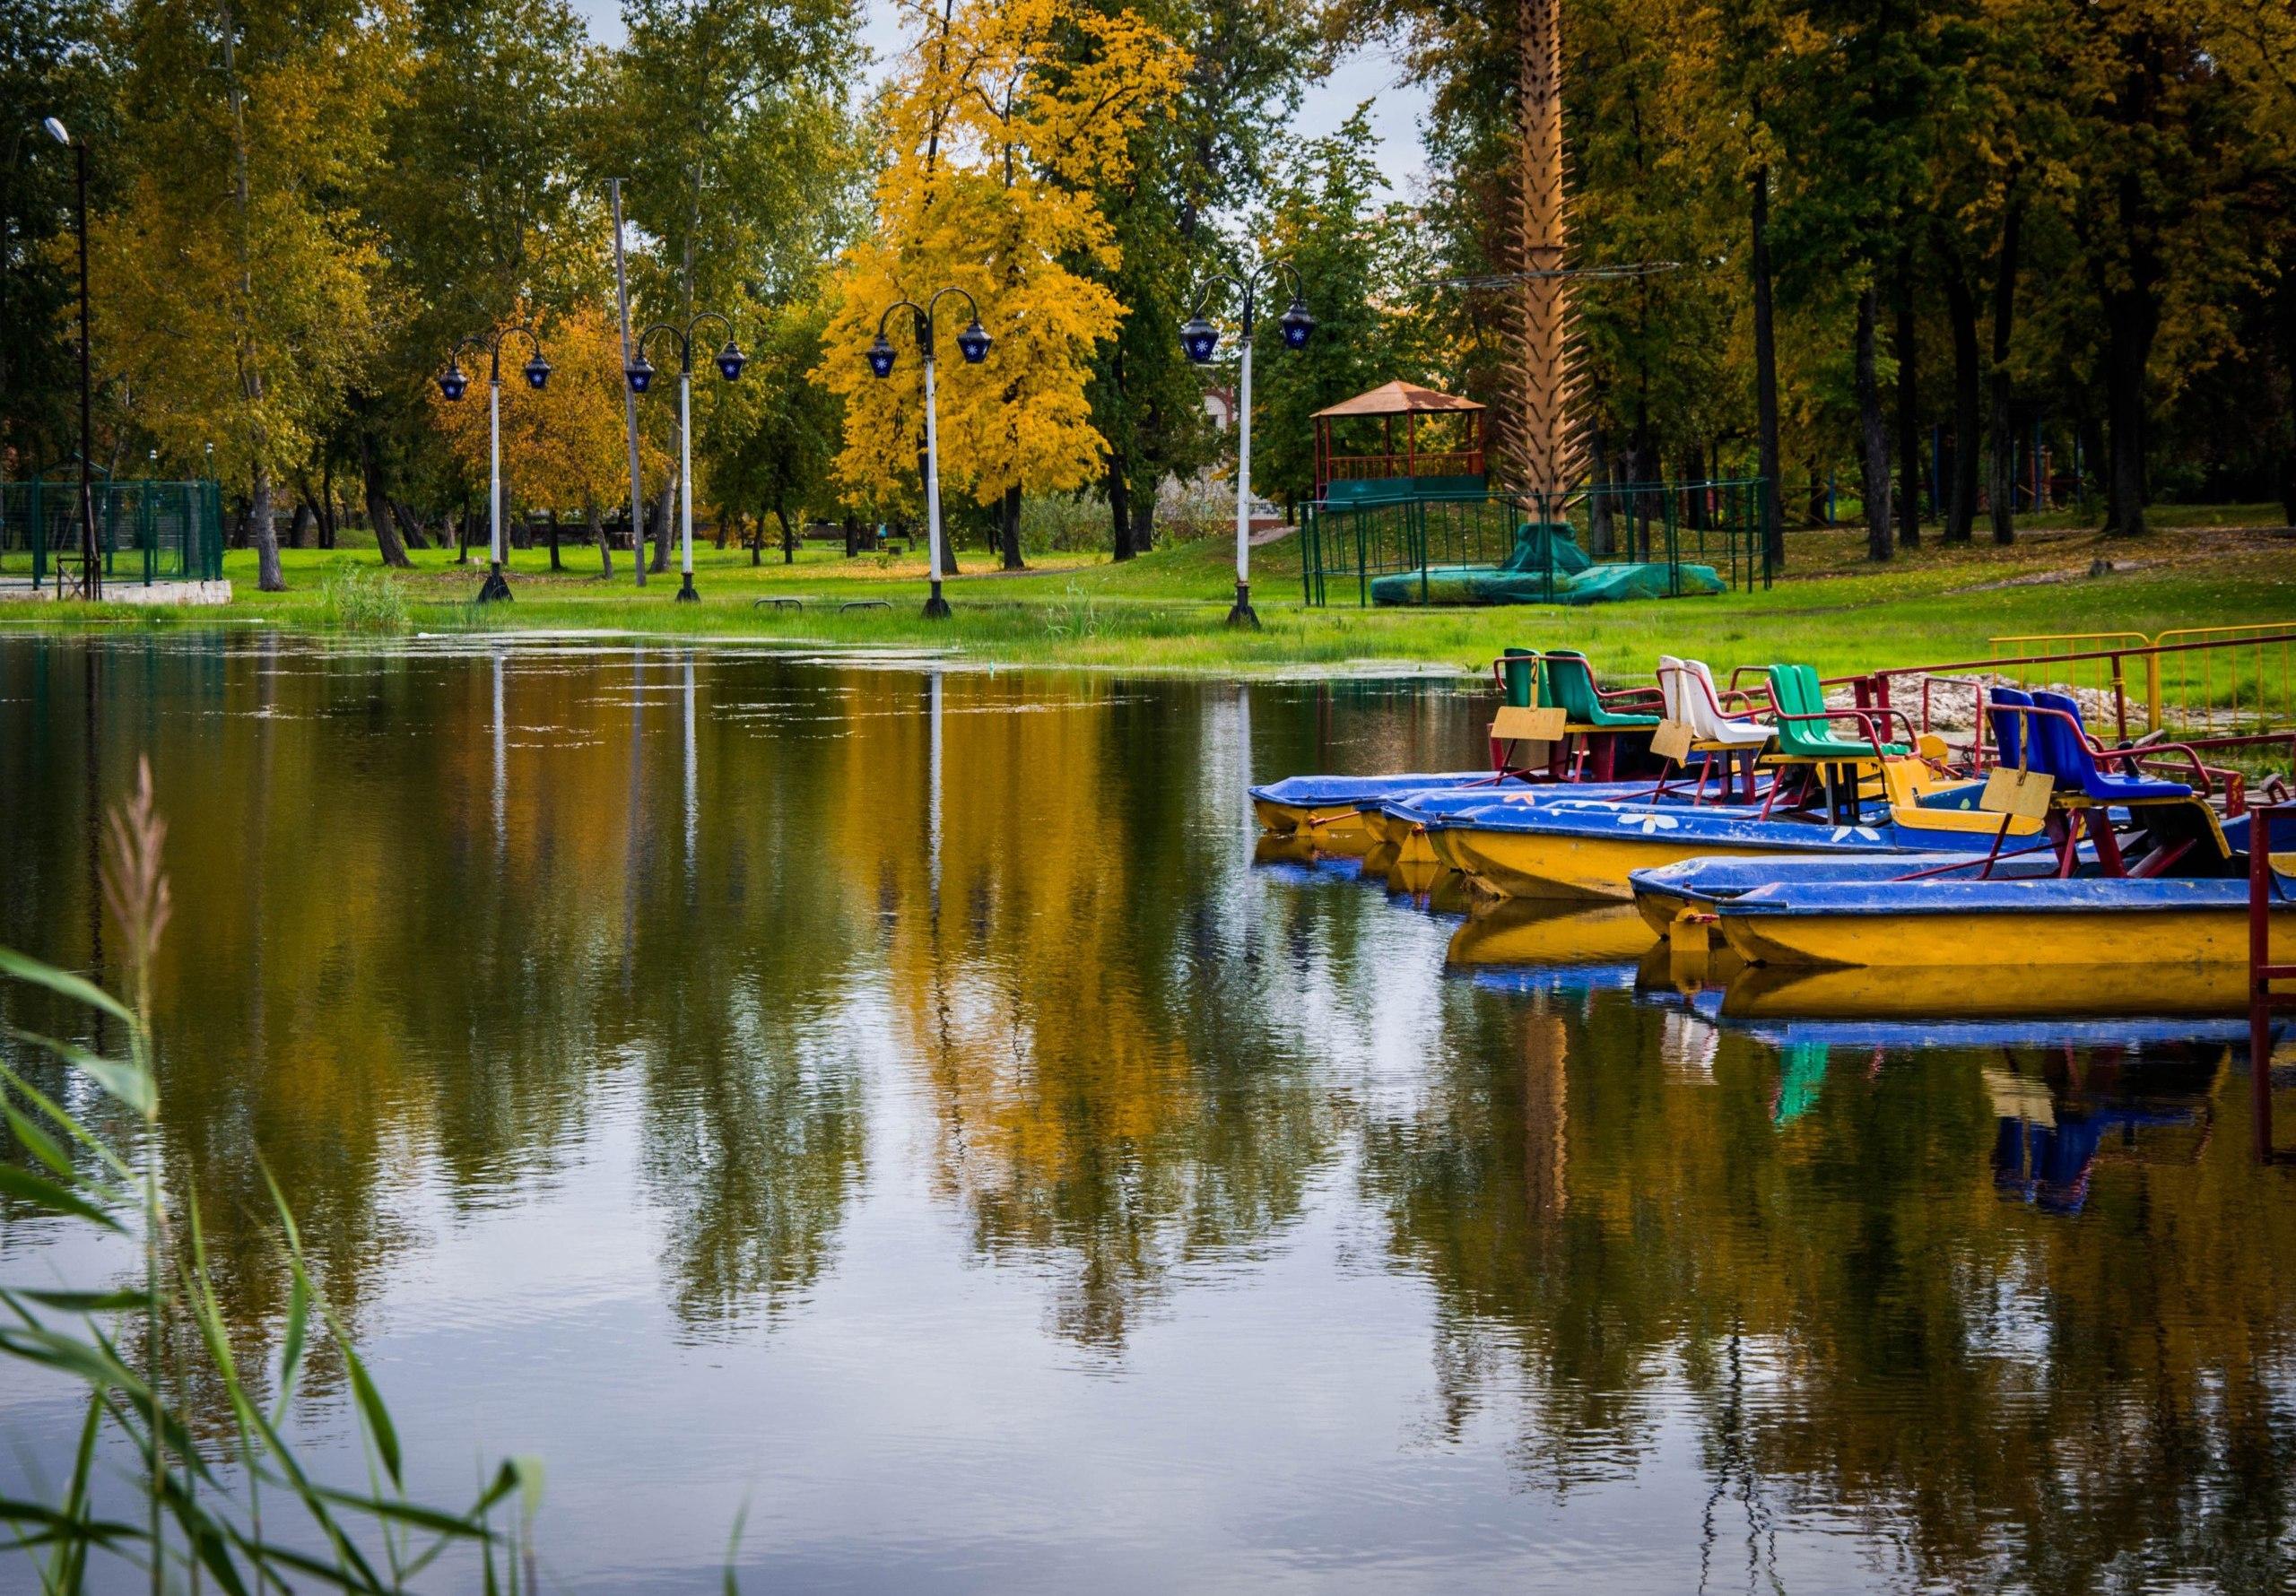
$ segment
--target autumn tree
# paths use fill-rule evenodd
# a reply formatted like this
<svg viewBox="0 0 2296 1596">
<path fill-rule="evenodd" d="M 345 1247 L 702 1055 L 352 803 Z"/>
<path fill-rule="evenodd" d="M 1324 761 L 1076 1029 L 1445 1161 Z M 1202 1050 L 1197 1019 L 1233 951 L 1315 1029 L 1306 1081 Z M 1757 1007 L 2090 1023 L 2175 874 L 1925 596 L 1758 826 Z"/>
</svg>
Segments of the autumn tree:
<svg viewBox="0 0 2296 1596">
<path fill-rule="evenodd" d="M 618 328 L 605 307 L 592 301 L 540 321 L 538 335 L 553 369 L 546 388 L 534 391 L 522 380 L 517 364 L 523 340 L 507 345 L 500 412 L 503 517 L 507 528 L 514 501 L 552 511 L 578 504 L 596 534 L 598 505 L 617 501 L 628 486 L 622 392 L 624 381 Z M 429 401 L 430 419 L 468 481 L 483 482 L 489 476 L 489 415 L 483 369 L 474 369 L 464 398 L 450 402 L 433 386 Z M 641 462 L 647 473 L 657 477 L 666 468 L 665 455 L 648 442 Z M 490 335 L 526 319 L 517 311 Z"/>
<path fill-rule="evenodd" d="M 109 315 L 102 359 L 135 395 L 135 422 L 178 456 L 198 456 L 212 441 L 217 467 L 246 482 L 263 590 L 283 588 L 273 516 L 274 485 L 282 470 L 306 455 L 372 351 L 380 307 L 373 291 L 379 264 L 371 230 L 346 198 L 379 155 L 382 123 L 396 92 L 387 27 L 351 0 L 323 0 L 291 10 L 224 3 L 213 11 L 178 0 L 135 0 L 121 19 L 123 50 L 132 63 L 121 93 L 123 154 L 133 165 L 117 205 L 96 228 L 93 269 Z"/>
<path fill-rule="evenodd" d="M 1096 188 L 1122 180 L 1138 122 L 1171 97 L 1187 62 L 1169 39 L 1131 12 L 1109 15 L 1077 9 L 1072 0 L 952 0 L 925 20 L 887 99 L 884 169 L 876 186 L 877 230 L 843 258 L 822 374 L 844 402 L 848 432 L 836 470 L 850 501 L 891 499 L 915 464 L 924 418 L 908 380 L 877 381 L 860 360 L 884 307 L 953 284 L 972 293 L 996 343 L 983 366 L 947 360 L 938 404 L 943 485 L 997 510 L 1004 564 L 1019 567 L 1019 508 L 1023 491 L 1068 491 L 1099 477 L 1106 444 L 1093 426 L 1088 390 L 1093 351 L 1112 335 L 1126 308 L 1078 265 L 1109 271 L 1119 259 L 1109 223 L 1092 199 Z"/>
</svg>

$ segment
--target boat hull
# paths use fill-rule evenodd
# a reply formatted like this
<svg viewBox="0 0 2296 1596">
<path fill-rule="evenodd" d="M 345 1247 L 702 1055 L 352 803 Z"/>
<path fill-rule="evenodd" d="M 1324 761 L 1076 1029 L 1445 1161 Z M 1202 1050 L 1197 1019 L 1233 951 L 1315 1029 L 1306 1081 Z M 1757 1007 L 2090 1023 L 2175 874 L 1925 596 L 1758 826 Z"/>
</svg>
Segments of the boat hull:
<svg viewBox="0 0 2296 1596">
<path fill-rule="evenodd" d="M 2017 883 L 2033 890 L 2033 907 L 1980 906 L 1967 895 L 1929 890 L 1916 894 L 1904 908 L 1845 913 L 1823 904 L 1778 908 L 1743 899 L 1718 906 L 1718 928 L 1733 950 L 1749 962 L 1774 966 L 1899 967 L 1963 967 L 1992 950 L 2004 965 L 2018 968 L 2118 968 L 2152 983 L 2163 971 L 2244 965 L 2250 950 L 2244 882 L 2146 882 L 2142 886 L 2240 889 L 2139 903 L 2097 894 L 2049 893 L 2047 889 L 2077 889 L 2107 883 L 2049 882 Z M 2271 915 L 2271 938 L 2277 958 L 2296 958 L 2296 905 Z"/>
</svg>

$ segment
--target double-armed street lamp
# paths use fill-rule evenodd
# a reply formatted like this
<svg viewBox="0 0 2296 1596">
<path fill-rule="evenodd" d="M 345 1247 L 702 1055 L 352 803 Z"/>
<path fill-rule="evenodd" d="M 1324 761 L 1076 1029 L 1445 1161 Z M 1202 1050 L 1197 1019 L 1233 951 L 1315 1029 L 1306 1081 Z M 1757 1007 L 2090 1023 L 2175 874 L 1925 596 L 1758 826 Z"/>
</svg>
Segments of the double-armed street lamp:
<svg viewBox="0 0 2296 1596">
<path fill-rule="evenodd" d="M 91 424 L 87 199 L 89 181 L 88 153 L 85 142 L 74 139 L 59 118 L 51 116 L 43 119 L 43 128 L 57 143 L 74 152 L 76 173 L 76 226 L 78 265 L 78 353 L 80 395 L 80 510 L 83 596 L 91 603 L 100 598 L 101 571 L 96 557 L 91 472 Z"/>
<path fill-rule="evenodd" d="M 1223 284 L 1234 288 L 1241 297 L 1238 343 L 1240 356 L 1237 415 L 1239 432 L 1236 528 L 1236 596 L 1227 624 L 1257 629 L 1259 622 L 1249 600 L 1248 556 L 1250 478 L 1251 362 L 1257 291 L 1265 282 L 1281 287 L 1279 273 L 1290 281 L 1293 297 L 1278 322 L 1285 346 L 1294 351 L 1304 348 L 1313 329 L 1299 273 L 1288 263 L 1260 260 L 1250 263 L 1241 273 L 1213 273 L 1194 292 L 1191 319 L 1181 328 L 1181 343 L 1188 359 L 1199 364 L 1210 363 L 1218 353 L 1222 334 L 1203 314 L 1213 290 Z"/>
<path fill-rule="evenodd" d="M 461 340 L 450 354 L 448 369 L 437 378 L 442 395 L 449 403 L 461 400 L 468 381 L 459 364 L 459 355 L 465 347 L 483 351 L 489 357 L 490 450 L 490 573 L 478 596 L 478 603 L 508 602 L 512 596 L 503 573 L 506 553 L 501 514 L 500 423 L 500 357 L 503 342 L 513 335 L 524 336 L 532 349 L 532 356 L 522 369 L 530 389 L 544 390 L 552 370 L 533 328 L 522 324 L 501 328 L 484 337 L 474 335 Z"/>
<path fill-rule="evenodd" d="M 714 359 L 722 378 L 729 382 L 737 380 L 747 360 L 734 340 L 731 322 L 722 315 L 706 311 L 694 316 L 683 329 L 670 323 L 655 324 L 638 337 L 625 376 L 631 394 L 641 395 L 648 391 L 656 371 L 645 354 L 646 343 L 657 334 L 666 333 L 675 341 L 679 358 L 679 426 L 682 451 L 680 473 L 682 585 L 676 602 L 699 602 L 693 581 L 690 401 L 694 333 L 704 321 L 714 321 L 725 327 L 727 341 Z M 642 539 L 638 556 L 643 567 Z"/>
<path fill-rule="evenodd" d="M 977 300 L 964 289 L 952 286 L 936 291 L 922 307 L 904 297 L 882 312 L 876 339 L 865 354 L 873 373 L 881 380 L 891 377 L 898 359 L 884 332 L 892 312 L 905 307 L 912 312 L 915 335 L 923 360 L 926 427 L 926 490 L 928 518 L 929 595 L 923 612 L 926 619 L 946 619 L 951 612 L 943 594 L 943 529 L 938 486 L 934 316 L 940 298 L 952 293 L 963 296 L 971 313 L 970 323 L 954 339 L 966 363 L 978 364 L 985 360 L 993 341 L 981 324 Z"/>
</svg>

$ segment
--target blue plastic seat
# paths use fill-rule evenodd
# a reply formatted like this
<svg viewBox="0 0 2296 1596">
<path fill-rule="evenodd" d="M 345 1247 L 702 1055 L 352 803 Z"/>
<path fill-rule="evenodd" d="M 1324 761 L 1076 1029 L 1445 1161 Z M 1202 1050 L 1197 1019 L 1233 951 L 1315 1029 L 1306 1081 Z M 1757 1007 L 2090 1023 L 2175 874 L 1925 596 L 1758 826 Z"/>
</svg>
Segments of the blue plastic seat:
<svg viewBox="0 0 2296 1596">
<path fill-rule="evenodd" d="M 2038 691 L 2031 696 L 2033 707 L 2062 711 L 2072 717 L 2070 722 L 2054 716 L 2033 716 L 2032 742 L 2061 786 L 2074 787 L 2093 802 L 2107 803 L 2190 799 L 2194 789 L 2183 783 L 2109 774 L 2100 769 L 2082 732 L 2079 707 L 2070 697 L 2054 692 Z"/>
<path fill-rule="evenodd" d="M 2033 701 L 2029 694 L 2015 689 L 1997 688 L 1991 691 L 1987 714 L 1997 744 L 1998 764 L 2013 767 L 2025 764 L 2023 726 L 2031 717 L 2013 711 L 2031 707 Z M 2048 773 L 2040 762 L 2041 748 L 2037 742 L 2031 751 L 2033 758 L 2031 768 Z"/>
</svg>

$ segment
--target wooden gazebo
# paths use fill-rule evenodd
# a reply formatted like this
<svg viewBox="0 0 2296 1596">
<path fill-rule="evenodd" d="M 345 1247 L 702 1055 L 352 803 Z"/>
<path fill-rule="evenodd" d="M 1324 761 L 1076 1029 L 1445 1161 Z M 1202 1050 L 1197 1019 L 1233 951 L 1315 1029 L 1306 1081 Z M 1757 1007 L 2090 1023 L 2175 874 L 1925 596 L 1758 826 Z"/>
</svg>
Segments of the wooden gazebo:
<svg viewBox="0 0 2296 1596">
<path fill-rule="evenodd" d="M 1378 497 L 1413 491 L 1410 484 L 1481 487 L 1484 473 L 1484 406 L 1477 402 L 1402 381 L 1394 381 L 1315 413 L 1316 499 Z M 1337 423 L 1375 421 L 1381 421 L 1382 447 L 1374 453 L 1341 452 L 1344 440 L 1335 436 Z M 1430 424 L 1422 437 L 1422 417 L 1443 418 Z M 1359 425 L 1349 429 L 1360 439 L 1365 429 Z M 1396 421 L 1404 420 L 1399 439 Z M 1381 482 L 1378 490 L 1359 485 Z"/>
</svg>

